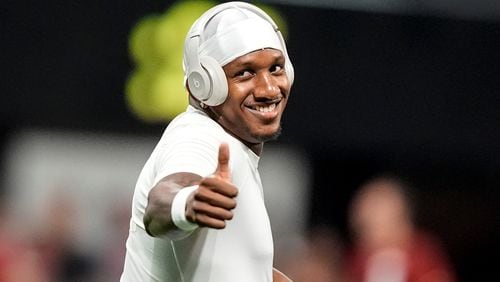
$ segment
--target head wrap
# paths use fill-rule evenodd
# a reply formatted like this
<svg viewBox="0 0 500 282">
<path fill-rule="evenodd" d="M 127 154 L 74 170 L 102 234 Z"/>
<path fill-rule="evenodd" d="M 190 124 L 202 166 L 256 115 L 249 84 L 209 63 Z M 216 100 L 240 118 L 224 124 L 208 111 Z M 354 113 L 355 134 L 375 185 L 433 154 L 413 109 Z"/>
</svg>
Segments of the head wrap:
<svg viewBox="0 0 500 282">
<path fill-rule="evenodd" d="M 200 56 L 209 56 L 213 58 L 223 66 L 237 58 L 253 51 L 265 48 L 273 48 L 282 51 L 282 46 L 277 34 L 272 25 L 261 17 L 248 10 L 235 8 L 225 10 L 214 16 L 207 24 L 201 35 L 201 43 L 199 49 Z"/>
<path fill-rule="evenodd" d="M 188 38 L 191 34 L 199 32 L 200 38 L 198 49 L 198 53 L 199 57 L 208 56 L 213 58 L 222 66 L 223 66 L 241 56 L 260 49 L 271 48 L 284 52 L 281 42 L 276 32 L 271 24 L 260 16 L 249 10 L 237 7 L 231 7 L 220 12 L 207 19 L 205 15 L 201 16 L 193 25 L 188 33 Z M 186 60 L 192 60 L 192 58 L 187 58 L 186 51 L 184 54 L 184 70 L 186 75 L 188 65 Z M 205 24 L 201 28 L 199 24 Z"/>
</svg>

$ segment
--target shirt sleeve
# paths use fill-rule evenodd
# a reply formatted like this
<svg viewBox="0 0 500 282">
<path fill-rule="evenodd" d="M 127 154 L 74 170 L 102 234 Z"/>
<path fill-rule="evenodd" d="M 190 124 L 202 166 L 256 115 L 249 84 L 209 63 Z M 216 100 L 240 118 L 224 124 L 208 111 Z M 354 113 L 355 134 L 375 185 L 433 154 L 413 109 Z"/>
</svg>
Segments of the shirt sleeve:
<svg viewBox="0 0 500 282">
<path fill-rule="evenodd" d="M 214 172 L 217 165 L 217 157 L 219 145 L 223 141 L 223 136 L 218 128 L 207 126 L 185 126 L 176 129 L 167 136 L 165 140 L 162 140 L 155 163 L 155 173 L 154 184 L 158 183 L 164 177 L 174 173 L 183 172 L 193 173 L 204 177 Z"/>
</svg>

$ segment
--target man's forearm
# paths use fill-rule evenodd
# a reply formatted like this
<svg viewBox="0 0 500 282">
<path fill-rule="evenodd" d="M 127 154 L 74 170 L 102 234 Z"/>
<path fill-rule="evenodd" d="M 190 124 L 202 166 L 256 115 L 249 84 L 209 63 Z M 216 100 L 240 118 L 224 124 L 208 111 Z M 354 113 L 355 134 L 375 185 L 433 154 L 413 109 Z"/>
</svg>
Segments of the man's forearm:
<svg viewBox="0 0 500 282">
<path fill-rule="evenodd" d="M 168 176 L 161 180 L 156 186 L 152 188 L 148 195 L 148 202 L 143 220 L 146 231 L 150 236 L 157 237 L 161 237 L 165 236 L 170 237 L 168 233 L 172 231 L 176 231 L 173 233 L 178 233 L 178 228 L 173 223 L 171 217 L 171 209 L 173 200 L 178 191 L 183 188 L 197 183 L 201 177 L 195 174 L 189 173 L 177 173 Z"/>
</svg>

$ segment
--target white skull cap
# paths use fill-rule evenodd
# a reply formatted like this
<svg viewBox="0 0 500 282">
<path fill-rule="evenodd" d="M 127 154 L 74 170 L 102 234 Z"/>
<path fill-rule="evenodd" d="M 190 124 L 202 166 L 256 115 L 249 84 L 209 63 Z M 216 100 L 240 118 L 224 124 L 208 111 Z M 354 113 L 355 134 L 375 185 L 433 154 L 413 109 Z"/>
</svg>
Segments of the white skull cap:
<svg viewBox="0 0 500 282">
<path fill-rule="evenodd" d="M 200 35 L 200 43 L 198 53 L 200 57 L 207 56 L 214 58 L 222 67 L 237 58 L 241 56 L 260 49 L 267 48 L 272 48 L 284 52 L 281 42 L 276 32 L 271 24 L 260 16 L 249 10 L 238 7 L 233 7 L 221 11 L 210 19 L 203 28 Z M 197 21 L 202 21 L 207 20 L 202 17 Z M 196 22 L 193 27 L 197 26 Z"/>
</svg>

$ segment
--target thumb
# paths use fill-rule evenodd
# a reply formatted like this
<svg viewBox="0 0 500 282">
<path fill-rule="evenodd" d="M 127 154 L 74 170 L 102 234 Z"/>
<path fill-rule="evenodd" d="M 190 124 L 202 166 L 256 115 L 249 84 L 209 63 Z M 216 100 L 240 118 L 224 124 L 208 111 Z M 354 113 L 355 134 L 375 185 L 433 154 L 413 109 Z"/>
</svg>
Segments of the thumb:
<svg viewBox="0 0 500 282">
<path fill-rule="evenodd" d="M 223 179 L 228 180 L 230 179 L 231 175 L 231 173 L 229 167 L 229 147 L 227 143 L 221 143 L 219 147 L 218 158 L 218 164 L 215 172 L 214 175 Z"/>
</svg>

